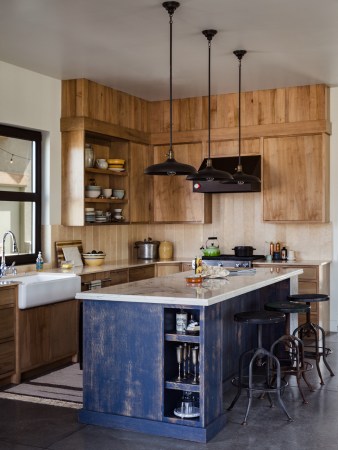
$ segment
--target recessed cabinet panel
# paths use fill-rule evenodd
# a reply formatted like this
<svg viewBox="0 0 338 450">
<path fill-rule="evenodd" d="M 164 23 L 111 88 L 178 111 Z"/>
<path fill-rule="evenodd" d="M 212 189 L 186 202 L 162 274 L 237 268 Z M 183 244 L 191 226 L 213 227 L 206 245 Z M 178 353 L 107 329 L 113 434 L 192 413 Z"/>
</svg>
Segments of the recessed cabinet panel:
<svg viewBox="0 0 338 450">
<path fill-rule="evenodd" d="M 186 176 L 154 176 L 154 222 L 179 223 L 189 222 L 194 223 L 211 223 L 211 195 L 207 194 L 193 193 L 193 181 L 186 181 Z M 174 145 L 175 158 L 179 162 L 191 165 L 198 169 L 203 159 L 202 143 Z M 168 146 L 154 146 L 154 164 L 163 162 L 167 159 Z"/>
<path fill-rule="evenodd" d="M 327 136 L 323 135 L 310 135 L 308 136 L 269 138 L 264 140 L 263 173 L 263 215 L 265 221 L 281 222 L 314 222 L 318 223 L 328 221 L 329 214 L 327 190 L 328 186 L 328 170 L 329 166 Z"/>
</svg>

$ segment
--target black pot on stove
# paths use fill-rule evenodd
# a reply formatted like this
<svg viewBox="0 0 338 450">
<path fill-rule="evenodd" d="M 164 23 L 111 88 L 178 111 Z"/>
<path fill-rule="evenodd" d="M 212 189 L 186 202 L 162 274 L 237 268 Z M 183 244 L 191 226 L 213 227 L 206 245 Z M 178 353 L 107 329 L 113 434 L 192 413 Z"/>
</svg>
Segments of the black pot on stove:
<svg viewBox="0 0 338 450">
<path fill-rule="evenodd" d="M 253 251 L 256 250 L 256 249 L 251 246 L 237 246 L 232 249 L 233 250 L 234 250 L 236 258 L 237 257 L 249 257 L 253 255 Z"/>
</svg>

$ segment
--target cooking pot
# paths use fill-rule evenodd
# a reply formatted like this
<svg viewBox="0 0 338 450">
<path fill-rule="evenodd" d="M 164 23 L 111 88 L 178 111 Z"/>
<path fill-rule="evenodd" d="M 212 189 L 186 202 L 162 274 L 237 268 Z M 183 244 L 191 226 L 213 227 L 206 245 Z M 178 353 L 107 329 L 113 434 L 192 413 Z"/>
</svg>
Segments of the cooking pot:
<svg viewBox="0 0 338 450">
<path fill-rule="evenodd" d="M 207 241 L 206 242 L 205 247 L 202 246 L 201 249 L 203 253 L 204 256 L 218 256 L 220 255 L 220 251 L 217 239 L 217 237 L 209 237 Z"/>
<path fill-rule="evenodd" d="M 235 251 L 235 256 L 240 257 L 249 257 L 253 255 L 253 251 L 256 250 L 256 249 L 251 246 L 237 246 L 232 249 L 233 250 Z"/>
<path fill-rule="evenodd" d="M 137 241 L 135 244 L 135 248 L 137 248 L 137 258 L 140 259 L 158 259 L 158 251 L 160 242 L 158 241 L 153 241 L 149 236 L 148 240 L 144 238 L 144 241 Z"/>
</svg>

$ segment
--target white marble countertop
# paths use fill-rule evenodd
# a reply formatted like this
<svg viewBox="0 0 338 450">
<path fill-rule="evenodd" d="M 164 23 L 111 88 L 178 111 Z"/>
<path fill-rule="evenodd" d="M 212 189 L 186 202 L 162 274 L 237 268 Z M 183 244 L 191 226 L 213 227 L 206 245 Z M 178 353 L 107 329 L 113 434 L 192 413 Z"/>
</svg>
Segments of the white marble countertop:
<svg viewBox="0 0 338 450">
<path fill-rule="evenodd" d="M 288 260 L 284 261 L 282 260 L 276 261 L 257 260 L 252 262 L 254 267 L 258 264 L 260 265 L 287 266 L 293 267 L 291 266 L 322 266 L 328 264 L 330 264 L 331 260 Z"/>
<path fill-rule="evenodd" d="M 237 275 L 229 276 L 224 279 L 212 279 L 204 280 L 201 285 L 192 285 L 187 284 L 186 279 L 188 275 L 192 276 L 194 271 L 179 273 L 163 277 L 155 278 L 108 287 L 97 290 L 84 292 L 76 294 L 76 299 L 89 300 L 124 301 L 133 302 L 171 304 L 176 305 L 207 306 L 256 290 L 283 280 L 297 276 L 303 273 L 302 269 L 291 268 L 279 273 L 267 268 L 257 268 L 253 274 L 247 275 Z"/>
</svg>

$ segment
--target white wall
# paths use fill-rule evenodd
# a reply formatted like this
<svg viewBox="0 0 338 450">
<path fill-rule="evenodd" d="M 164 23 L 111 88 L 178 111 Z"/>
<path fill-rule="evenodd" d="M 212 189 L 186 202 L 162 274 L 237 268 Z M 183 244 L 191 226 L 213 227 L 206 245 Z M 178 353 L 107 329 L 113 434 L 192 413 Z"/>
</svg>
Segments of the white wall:
<svg viewBox="0 0 338 450">
<path fill-rule="evenodd" d="M 61 137 L 60 128 L 61 106 L 61 81 L 27 70 L 0 61 L 0 123 L 8 125 L 23 127 L 43 131 L 43 168 L 44 204 L 42 221 L 44 225 L 59 224 L 61 220 Z"/>
<path fill-rule="evenodd" d="M 338 177 L 337 177 L 338 161 L 338 88 L 330 88 L 330 114 L 332 126 L 332 134 L 330 142 L 330 204 L 333 239 L 332 260 L 330 278 L 330 290 L 331 294 L 330 307 L 330 331 L 338 331 Z"/>
</svg>

